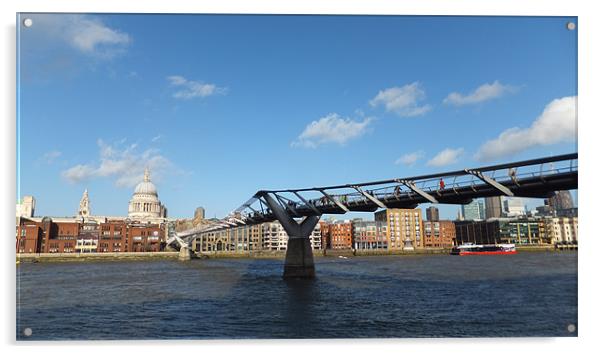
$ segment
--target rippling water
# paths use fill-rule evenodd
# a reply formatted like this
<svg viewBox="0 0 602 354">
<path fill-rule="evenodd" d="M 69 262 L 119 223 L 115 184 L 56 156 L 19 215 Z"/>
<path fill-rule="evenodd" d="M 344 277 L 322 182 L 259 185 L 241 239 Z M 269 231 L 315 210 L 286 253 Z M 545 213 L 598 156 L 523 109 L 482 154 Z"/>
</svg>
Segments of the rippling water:
<svg viewBox="0 0 602 354">
<path fill-rule="evenodd" d="M 247 259 L 194 260 L 189 262 L 167 261 L 60 263 L 25 263 L 18 266 L 17 313 L 17 334 L 19 340 L 209 338 L 300 338 L 401 337 L 532 336 L 575 336 L 577 332 L 568 332 L 567 325 L 577 325 L 577 253 L 521 253 L 509 256 L 387 256 L 339 258 L 316 257 L 316 280 L 285 280 L 281 278 L 283 260 Z M 33 329 L 30 338 L 22 335 L 25 328 Z"/>
</svg>

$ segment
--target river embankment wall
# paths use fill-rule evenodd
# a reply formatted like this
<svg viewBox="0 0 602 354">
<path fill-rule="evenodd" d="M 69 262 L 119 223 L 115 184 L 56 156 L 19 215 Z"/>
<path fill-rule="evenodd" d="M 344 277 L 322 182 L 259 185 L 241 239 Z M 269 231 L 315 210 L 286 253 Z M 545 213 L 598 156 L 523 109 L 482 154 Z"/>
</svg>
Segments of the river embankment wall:
<svg viewBox="0 0 602 354">
<path fill-rule="evenodd" d="M 136 261 L 158 260 L 171 259 L 177 260 L 179 256 L 179 252 L 175 251 L 165 251 L 161 252 L 114 252 L 92 253 L 37 253 L 33 254 L 23 253 L 15 255 L 18 262 L 47 262 L 90 261 L 123 261 L 127 260 Z M 314 257 L 341 257 L 374 256 L 389 256 L 393 255 L 404 256 L 449 255 L 451 248 L 423 248 L 425 249 L 403 250 L 362 250 L 342 249 L 314 250 Z M 239 252 L 225 251 L 199 252 L 193 253 L 193 258 L 209 259 L 216 258 L 245 258 L 268 259 L 284 259 L 287 251 L 281 250 L 277 251 L 271 250 L 261 250 L 259 251 L 245 251 Z M 517 252 L 545 252 L 568 251 L 577 251 L 577 246 L 557 247 L 546 245 L 536 246 L 517 246 Z"/>
</svg>

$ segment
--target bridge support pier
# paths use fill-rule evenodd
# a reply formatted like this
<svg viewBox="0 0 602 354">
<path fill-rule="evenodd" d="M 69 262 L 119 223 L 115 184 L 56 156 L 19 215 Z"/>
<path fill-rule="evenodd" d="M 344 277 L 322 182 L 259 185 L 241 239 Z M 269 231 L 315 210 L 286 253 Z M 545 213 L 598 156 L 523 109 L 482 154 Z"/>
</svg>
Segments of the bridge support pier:
<svg viewBox="0 0 602 354">
<path fill-rule="evenodd" d="M 187 261 L 191 260 L 192 256 L 191 253 L 191 249 L 188 247 L 181 247 L 179 251 L 178 260 L 183 261 Z"/>
<path fill-rule="evenodd" d="M 288 235 L 287 250 L 285 260 L 283 278 L 315 278 L 315 270 L 312 247 L 311 246 L 310 236 L 319 220 L 321 216 L 308 216 L 299 223 L 293 218 L 287 214 L 283 207 L 274 200 L 271 196 L 266 193 L 262 196 L 269 206 L 277 220 L 281 223 Z"/>
<path fill-rule="evenodd" d="M 287 244 L 287 248 L 284 267 L 283 278 L 315 278 L 315 268 L 312 249 L 309 234 L 305 237 L 291 237 L 289 233 L 289 238 Z M 313 223 L 310 233 L 317 222 L 318 218 L 314 216 L 309 218 L 317 218 L 316 223 Z"/>
</svg>

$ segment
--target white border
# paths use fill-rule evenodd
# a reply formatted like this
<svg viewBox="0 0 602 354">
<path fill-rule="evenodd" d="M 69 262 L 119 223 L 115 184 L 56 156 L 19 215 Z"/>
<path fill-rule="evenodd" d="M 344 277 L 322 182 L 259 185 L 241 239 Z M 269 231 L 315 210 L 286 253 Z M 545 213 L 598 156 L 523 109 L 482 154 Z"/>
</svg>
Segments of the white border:
<svg viewBox="0 0 602 354">
<path fill-rule="evenodd" d="M 189 1 L 183 0 L 128 2 L 121 0 L 87 1 L 76 2 L 67 0 L 22 0 L 2 3 L 2 79 L 2 106 L 5 110 L 2 131 L 2 151 L 1 155 L 3 199 L 2 207 L 3 253 L 2 262 L 5 288 L 1 293 L 5 317 L 0 323 L 6 349 L 25 352 L 79 353 L 85 344 L 85 350 L 94 353 L 104 353 L 106 344 L 127 350 L 133 346 L 142 345 L 147 353 L 161 353 L 169 349 L 165 346 L 177 346 L 176 350 L 199 350 L 212 352 L 229 348 L 236 351 L 264 353 L 281 353 L 283 349 L 301 352 L 321 350 L 342 350 L 354 352 L 406 350 L 414 352 L 452 351 L 466 353 L 506 353 L 518 350 L 552 353 L 563 353 L 579 351 L 594 351 L 599 344 L 598 320 L 602 318 L 600 310 L 599 261 L 601 233 L 594 225 L 599 198 L 600 173 L 599 114 L 600 92 L 597 87 L 600 82 L 600 18 L 602 14 L 594 5 L 594 1 L 567 0 L 561 1 L 515 0 L 399 1 L 394 5 L 390 0 L 359 1 L 311 0 L 288 2 L 274 0 L 268 1 L 206 1 L 193 4 Z M 15 277 L 14 262 L 13 217 L 15 198 L 15 24 L 16 12 L 46 12 L 137 12 L 160 13 L 240 13 L 343 14 L 476 15 L 530 15 L 579 16 L 579 116 L 580 192 L 579 309 L 579 338 L 537 339 L 512 339 L 379 340 L 243 341 L 98 342 L 83 343 L 79 342 L 31 344 L 15 344 L 14 285 Z"/>
</svg>

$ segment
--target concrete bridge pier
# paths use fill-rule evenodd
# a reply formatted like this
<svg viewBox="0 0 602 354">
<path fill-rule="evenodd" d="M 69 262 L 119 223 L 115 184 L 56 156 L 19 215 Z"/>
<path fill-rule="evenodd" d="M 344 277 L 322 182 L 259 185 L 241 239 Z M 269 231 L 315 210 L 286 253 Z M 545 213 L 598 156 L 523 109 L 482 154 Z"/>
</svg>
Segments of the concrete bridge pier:
<svg viewBox="0 0 602 354">
<path fill-rule="evenodd" d="M 181 247 L 179 251 L 178 259 L 181 261 L 187 261 L 191 260 L 192 256 L 192 253 L 190 248 L 188 247 Z"/>
<path fill-rule="evenodd" d="M 281 223 L 288 235 L 287 249 L 284 267 L 283 278 L 315 278 L 315 268 L 311 243 L 309 237 L 321 216 L 309 216 L 305 218 L 299 224 L 295 219 L 288 215 L 281 205 L 272 198 L 269 194 L 265 193 L 263 197 L 266 202 L 269 206 L 277 220 Z"/>
<path fill-rule="evenodd" d="M 299 226 L 300 231 L 304 231 L 305 228 L 309 229 L 309 233 L 300 233 L 298 237 L 292 237 L 288 230 L 289 238 L 287 244 L 287 249 L 285 259 L 283 278 L 315 278 L 315 268 L 312 248 L 309 236 L 320 218 L 316 216 L 310 216 L 303 221 Z"/>
</svg>

